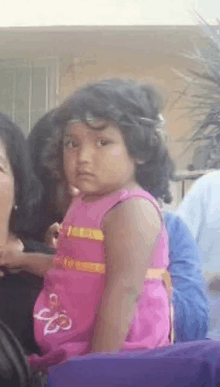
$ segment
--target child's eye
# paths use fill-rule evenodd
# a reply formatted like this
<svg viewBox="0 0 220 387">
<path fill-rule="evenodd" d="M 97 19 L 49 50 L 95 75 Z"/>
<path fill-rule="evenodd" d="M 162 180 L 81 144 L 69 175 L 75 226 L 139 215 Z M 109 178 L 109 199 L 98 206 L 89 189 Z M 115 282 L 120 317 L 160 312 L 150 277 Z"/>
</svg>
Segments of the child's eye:
<svg viewBox="0 0 220 387">
<path fill-rule="evenodd" d="M 77 147 L 77 143 L 73 141 L 69 140 L 65 140 L 67 141 L 64 141 L 64 147 L 68 149 L 75 148 Z"/>
<path fill-rule="evenodd" d="M 102 147 L 108 145 L 110 142 L 108 140 L 102 139 L 98 139 L 97 143 L 99 147 Z"/>
</svg>

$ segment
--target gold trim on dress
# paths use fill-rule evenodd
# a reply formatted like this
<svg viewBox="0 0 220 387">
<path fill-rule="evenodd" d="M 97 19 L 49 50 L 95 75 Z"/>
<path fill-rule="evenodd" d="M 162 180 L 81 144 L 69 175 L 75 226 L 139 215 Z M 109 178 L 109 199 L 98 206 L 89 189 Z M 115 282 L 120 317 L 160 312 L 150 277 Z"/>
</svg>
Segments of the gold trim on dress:
<svg viewBox="0 0 220 387">
<path fill-rule="evenodd" d="M 170 308 L 170 331 L 169 335 L 170 343 L 173 344 L 174 342 L 174 311 L 172 303 L 172 283 L 171 276 L 168 270 L 160 268 L 150 268 L 146 270 L 145 280 L 159 279 L 163 282 L 167 292 L 169 300 Z M 98 263 L 82 261 L 79 261 L 67 256 L 56 258 L 54 262 L 56 266 L 61 267 L 66 270 L 71 270 L 85 272 L 94 273 L 105 274 L 105 263 Z"/>
<path fill-rule="evenodd" d="M 104 240 L 104 236 L 102 230 L 100 229 L 87 228 L 81 227 L 69 226 L 67 231 L 66 232 L 66 236 L 69 237 L 74 237 L 85 238 L 94 240 L 98 240 L 102 241 Z"/>
<path fill-rule="evenodd" d="M 55 265 L 59 267 L 60 265 L 63 269 L 68 270 L 78 271 L 94 273 L 105 274 L 105 264 L 103 263 L 99 263 L 80 261 L 76 260 L 71 258 L 71 257 L 66 256 L 64 257 L 55 258 Z"/>
</svg>

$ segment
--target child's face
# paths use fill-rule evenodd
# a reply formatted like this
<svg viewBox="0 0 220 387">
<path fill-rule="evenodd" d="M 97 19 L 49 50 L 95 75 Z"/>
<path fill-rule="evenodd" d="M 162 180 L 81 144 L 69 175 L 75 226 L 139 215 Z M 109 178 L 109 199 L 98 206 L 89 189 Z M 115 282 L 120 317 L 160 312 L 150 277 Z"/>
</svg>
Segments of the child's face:
<svg viewBox="0 0 220 387">
<path fill-rule="evenodd" d="M 100 131 L 91 129 L 83 123 L 69 123 L 65 132 L 63 153 L 64 163 L 64 169 L 67 180 L 69 184 L 73 185 L 83 193 L 90 195 L 102 195 L 124 188 L 130 188 L 135 182 L 136 162 L 128 153 L 123 137 L 119 129 L 113 124 L 109 124 L 105 129 Z"/>
</svg>

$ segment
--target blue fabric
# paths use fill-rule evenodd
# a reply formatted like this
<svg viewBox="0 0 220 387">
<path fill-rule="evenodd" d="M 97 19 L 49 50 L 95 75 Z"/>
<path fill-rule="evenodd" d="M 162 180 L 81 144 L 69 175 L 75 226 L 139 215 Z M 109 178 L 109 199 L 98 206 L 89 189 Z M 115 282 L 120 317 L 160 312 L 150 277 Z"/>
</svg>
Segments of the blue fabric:
<svg viewBox="0 0 220 387">
<path fill-rule="evenodd" d="M 209 311 L 206 297 L 203 288 L 202 265 L 201 259 L 197 245 L 188 228 L 180 217 L 174 212 L 165 212 L 164 218 L 169 237 L 169 259 L 170 261 L 169 270 L 172 276 L 173 284 L 173 288 L 174 322 L 174 328 L 177 342 L 183 342 L 193 340 L 203 340 L 206 336 L 209 326 Z"/>
<path fill-rule="evenodd" d="M 99 354 L 76 358 L 58 366 L 50 369 L 47 385 L 47 387 L 71 387 L 75 386 L 80 387 L 119 387 L 123 386 L 130 387 L 205 387 L 216 387 L 220 385 L 220 344 L 208 340 L 200 342 L 179 343 L 169 347 L 158 348 L 153 350 L 138 352 L 114 354 Z"/>
</svg>

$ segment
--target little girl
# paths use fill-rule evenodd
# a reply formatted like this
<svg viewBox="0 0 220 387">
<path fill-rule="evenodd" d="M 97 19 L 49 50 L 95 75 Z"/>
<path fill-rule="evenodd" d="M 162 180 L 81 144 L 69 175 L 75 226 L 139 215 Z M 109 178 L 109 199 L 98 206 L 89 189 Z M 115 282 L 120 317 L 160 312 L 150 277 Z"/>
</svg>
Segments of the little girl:
<svg viewBox="0 0 220 387">
<path fill-rule="evenodd" d="M 168 263 L 167 235 L 156 198 L 169 202 L 171 198 L 169 190 L 169 181 L 173 172 L 173 165 L 170 159 L 161 134 L 160 99 L 152 87 L 139 85 L 134 82 L 112 79 L 84 87 L 67 100 L 58 110 L 55 117 L 56 130 L 48 148 L 45 159 L 54 176 L 66 179 L 69 185 L 74 185 L 81 193 L 72 202 L 63 221 L 53 268 L 46 272 L 44 286 L 37 300 L 34 311 L 35 329 L 35 337 L 42 351 L 42 359 L 32 356 L 32 363 L 53 364 L 67 359 L 75 355 L 81 355 L 91 352 L 104 352 L 153 348 L 170 344 L 170 287 L 167 269 Z"/>
</svg>

